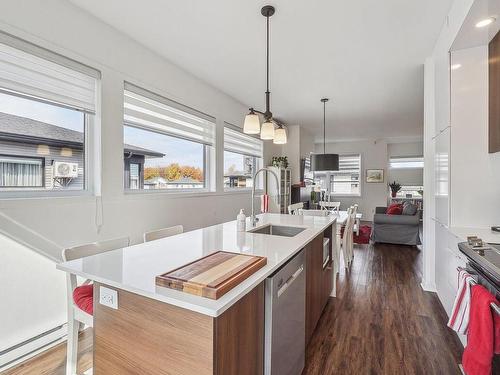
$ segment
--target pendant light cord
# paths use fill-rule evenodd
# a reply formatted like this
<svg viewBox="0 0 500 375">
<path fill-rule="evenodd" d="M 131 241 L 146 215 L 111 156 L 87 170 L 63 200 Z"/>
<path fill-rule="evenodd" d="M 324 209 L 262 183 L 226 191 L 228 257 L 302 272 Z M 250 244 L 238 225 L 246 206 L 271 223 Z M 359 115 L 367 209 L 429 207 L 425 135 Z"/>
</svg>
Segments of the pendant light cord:
<svg viewBox="0 0 500 375">
<path fill-rule="evenodd" d="M 270 108 L 270 101 L 269 80 L 269 16 L 270 15 L 266 16 L 266 67 L 266 120 L 269 120 Z"/>
<path fill-rule="evenodd" d="M 323 131 L 324 139 L 324 154 L 326 154 L 326 101 L 323 102 L 324 106 L 324 117 L 323 121 L 324 125 L 324 133 Z"/>
</svg>

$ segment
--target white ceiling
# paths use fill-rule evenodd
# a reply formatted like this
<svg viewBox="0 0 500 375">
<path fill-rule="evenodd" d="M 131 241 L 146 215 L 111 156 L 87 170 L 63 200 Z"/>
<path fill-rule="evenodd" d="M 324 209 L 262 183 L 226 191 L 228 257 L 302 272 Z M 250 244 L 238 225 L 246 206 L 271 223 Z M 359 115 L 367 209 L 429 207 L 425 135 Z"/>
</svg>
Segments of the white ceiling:
<svg viewBox="0 0 500 375">
<path fill-rule="evenodd" d="M 272 110 L 275 116 L 289 124 L 299 124 L 311 129 L 318 140 L 322 138 L 322 105 L 319 98 L 326 96 L 332 100 L 327 104 L 327 139 L 334 140 L 421 136 L 423 129 L 423 62 L 432 50 L 452 0 L 274 0 L 270 4 L 276 6 L 276 13 L 271 19 L 271 74 Z M 230 95 L 246 105 L 264 109 L 265 73 L 265 19 L 260 13 L 261 6 L 266 5 L 265 1 L 235 0 L 169 0 L 69 0 L 77 5 L 205 81 Z"/>
<path fill-rule="evenodd" d="M 451 50 L 459 50 L 483 45 L 487 45 L 500 29 L 500 0 L 475 0 L 457 36 L 452 45 Z M 489 17 L 495 17 L 496 21 L 487 27 L 479 28 L 475 26 L 478 22 Z"/>
</svg>

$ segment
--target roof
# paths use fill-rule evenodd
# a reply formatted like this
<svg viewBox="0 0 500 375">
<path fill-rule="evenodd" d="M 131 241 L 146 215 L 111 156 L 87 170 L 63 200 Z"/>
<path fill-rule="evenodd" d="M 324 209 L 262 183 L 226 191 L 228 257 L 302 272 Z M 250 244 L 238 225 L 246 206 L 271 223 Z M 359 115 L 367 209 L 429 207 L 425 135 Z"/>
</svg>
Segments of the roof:
<svg viewBox="0 0 500 375">
<path fill-rule="evenodd" d="M 83 141 L 84 137 L 82 132 L 77 131 L 54 125 L 28 118 L 0 112 L 0 139 L 5 139 L 13 141 L 29 143 L 38 143 L 43 142 L 55 146 L 63 147 L 68 146 L 76 148 L 83 148 Z M 153 157 L 163 157 L 165 154 L 132 145 L 124 144 L 124 151 L 128 153 Z"/>
</svg>

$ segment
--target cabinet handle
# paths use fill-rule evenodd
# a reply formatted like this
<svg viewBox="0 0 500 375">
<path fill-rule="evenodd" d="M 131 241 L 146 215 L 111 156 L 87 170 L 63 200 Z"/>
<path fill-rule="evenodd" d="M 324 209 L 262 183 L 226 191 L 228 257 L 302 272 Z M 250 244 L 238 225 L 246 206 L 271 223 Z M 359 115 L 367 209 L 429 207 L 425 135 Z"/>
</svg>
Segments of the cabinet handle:
<svg viewBox="0 0 500 375">
<path fill-rule="evenodd" d="M 293 283 L 297 278 L 303 271 L 304 267 L 302 264 L 295 272 L 284 284 L 280 289 L 279 287 L 277 294 L 278 298 L 287 290 L 289 286 L 293 284 Z"/>
</svg>

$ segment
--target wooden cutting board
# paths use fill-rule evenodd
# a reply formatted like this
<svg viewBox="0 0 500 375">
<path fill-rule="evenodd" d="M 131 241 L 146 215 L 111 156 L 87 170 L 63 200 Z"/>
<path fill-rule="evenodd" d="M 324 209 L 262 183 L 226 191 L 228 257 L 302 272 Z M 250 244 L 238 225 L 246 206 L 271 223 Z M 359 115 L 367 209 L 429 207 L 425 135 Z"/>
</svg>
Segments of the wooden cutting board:
<svg viewBox="0 0 500 375">
<path fill-rule="evenodd" d="M 267 264 L 267 258 L 263 257 L 222 251 L 218 251 L 178 268 L 156 277 L 156 285 L 165 287 L 212 299 L 217 299 L 229 291 L 258 270 Z"/>
</svg>

